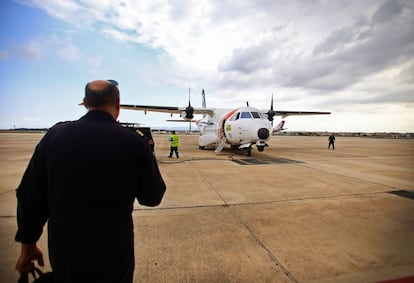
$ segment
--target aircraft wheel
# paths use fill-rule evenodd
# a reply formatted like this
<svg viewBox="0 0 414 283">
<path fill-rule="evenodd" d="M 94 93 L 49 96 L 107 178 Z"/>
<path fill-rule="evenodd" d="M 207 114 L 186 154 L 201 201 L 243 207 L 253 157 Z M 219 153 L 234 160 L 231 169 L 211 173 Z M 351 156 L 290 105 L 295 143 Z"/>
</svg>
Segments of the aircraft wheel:
<svg viewBox="0 0 414 283">
<path fill-rule="evenodd" d="M 246 152 L 247 157 L 248 156 L 251 156 L 251 149 L 248 149 Z"/>
<path fill-rule="evenodd" d="M 263 152 L 264 151 L 264 147 L 262 146 L 258 146 L 257 148 L 259 152 Z"/>
<path fill-rule="evenodd" d="M 199 147 L 200 150 L 204 150 L 206 148 L 203 146 L 199 146 Z"/>
</svg>

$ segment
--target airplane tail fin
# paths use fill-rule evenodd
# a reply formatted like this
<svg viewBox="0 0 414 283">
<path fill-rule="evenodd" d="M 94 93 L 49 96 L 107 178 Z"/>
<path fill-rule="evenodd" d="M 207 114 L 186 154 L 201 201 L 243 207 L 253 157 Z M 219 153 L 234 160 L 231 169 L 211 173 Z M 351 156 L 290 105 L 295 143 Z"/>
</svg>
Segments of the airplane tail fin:
<svg viewBox="0 0 414 283">
<path fill-rule="evenodd" d="M 278 132 L 286 129 L 287 128 L 283 128 L 283 127 L 285 123 L 285 122 L 283 119 L 277 126 L 273 128 L 273 132 Z"/>
</svg>

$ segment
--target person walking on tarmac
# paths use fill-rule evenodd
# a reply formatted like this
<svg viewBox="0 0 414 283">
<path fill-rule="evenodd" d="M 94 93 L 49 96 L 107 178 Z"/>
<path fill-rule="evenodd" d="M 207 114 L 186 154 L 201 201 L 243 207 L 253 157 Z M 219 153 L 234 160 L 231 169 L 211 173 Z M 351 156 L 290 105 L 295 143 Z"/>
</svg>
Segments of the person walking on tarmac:
<svg viewBox="0 0 414 283">
<path fill-rule="evenodd" d="M 331 134 L 328 139 L 329 141 L 328 149 L 330 149 L 330 148 L 332 144 L 332 148 L 334 151 L 335 147 L 335 144 L 334 146 L 335 141 L 335 137 L 334 134 Z"/>
<path fill-rule="evenodd" d="M 178 148 L 179 146 L 179 138 L 175 131 L 172 131 L 172 134 L 169 139 L 170 143 L 170 151 L 169 158 L 171 158 L 173 154 L 174 151 L 175 153 L 177 158 L 179 158 Z"/>
</svg>

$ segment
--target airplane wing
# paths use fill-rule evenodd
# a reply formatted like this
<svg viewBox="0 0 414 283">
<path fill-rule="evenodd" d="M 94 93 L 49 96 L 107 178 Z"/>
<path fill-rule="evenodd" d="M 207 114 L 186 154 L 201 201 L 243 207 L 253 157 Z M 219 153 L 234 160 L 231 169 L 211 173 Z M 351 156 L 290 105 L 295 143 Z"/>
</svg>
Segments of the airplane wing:
<svg viewBox="0 0 414 283">
<path fill-rule="evenodd" d="M 121 104 L 120 107 L 122 109 L 136 110 L 140 111 L 149 112 L 158 112 L 174 114 L 181 114 L 181 113 L 186 111 L 187 108 L 185 107 L 162 106 L 161 106 L 139 105 Z M 193 114 L 205 114 L 214 115 L 214 111 L 213 109 L 205 108 L 193 108 Z"/>
<path fill-rule="evenodd" d="M 147 111 L 154 112 L 177 113 L 177 114 L 181 113 L 181 112 L 178 107 L 162 106 L 139 105 L 122 104 L 120 106 L 121 109 L 137 110 L 147 112 Z"/>
<path fill-rule="evenodd" d="M 274 115 L 272 116 L 282 116 L 282 118 L 284 118 L 290 116 L 309 115 L 324 115 L 331 114 L 331 112 L 324 112 L 306 111 L 284 111 L 276 110 L 278 111 L 274 111 Z M 263 114 L 268 115 L 268 112 L 263 112 Z"/>
<path fill-rule="evenodd" d="M 280 116 L 284 117 L 298 115 L 322 115 L 331 114 L 331 112 L 324 112 L 306 111 L 283 111 L 277 110 L 275 116 Z"/>
</svg>

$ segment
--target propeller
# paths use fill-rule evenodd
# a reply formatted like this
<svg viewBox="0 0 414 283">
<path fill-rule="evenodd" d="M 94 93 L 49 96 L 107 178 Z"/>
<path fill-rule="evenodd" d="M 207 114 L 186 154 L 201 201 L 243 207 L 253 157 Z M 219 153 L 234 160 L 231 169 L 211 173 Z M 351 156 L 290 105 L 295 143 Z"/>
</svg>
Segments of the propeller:
<svg viewBox="0 0 414 283">
<path fill-rule="evenodd" d="M 186 119 L 190 119 L 189 122 L 189 133 L 191 133 L 191 126 L 192 120 L 194 117 L 194 109 L 191 105 L 190 98 L 190 87 L 189 90 L 189 100 L 188 105 L 185 109 L 185 117 Z"/>
<path fill-rule="evenodd" d="M 271 102 L 271 106 L 269 111 L 267 113 L 268 119 L 271 123 L 273 127 L 273 119 L 274 121 L 273 117 L 276 115 L 276 111 L 274 111 L 273 104 L 273 93 L 272 95 Z"/>
<path fill-rule="evenodd" d="M 190 87 L 189 89 L 189 100 L 188 105 L 185 109 L 185 117 L 186 119 L 190 119 L 194 118 L 194 109 L 191 105 L 190 98 Z"/>
</svg>

